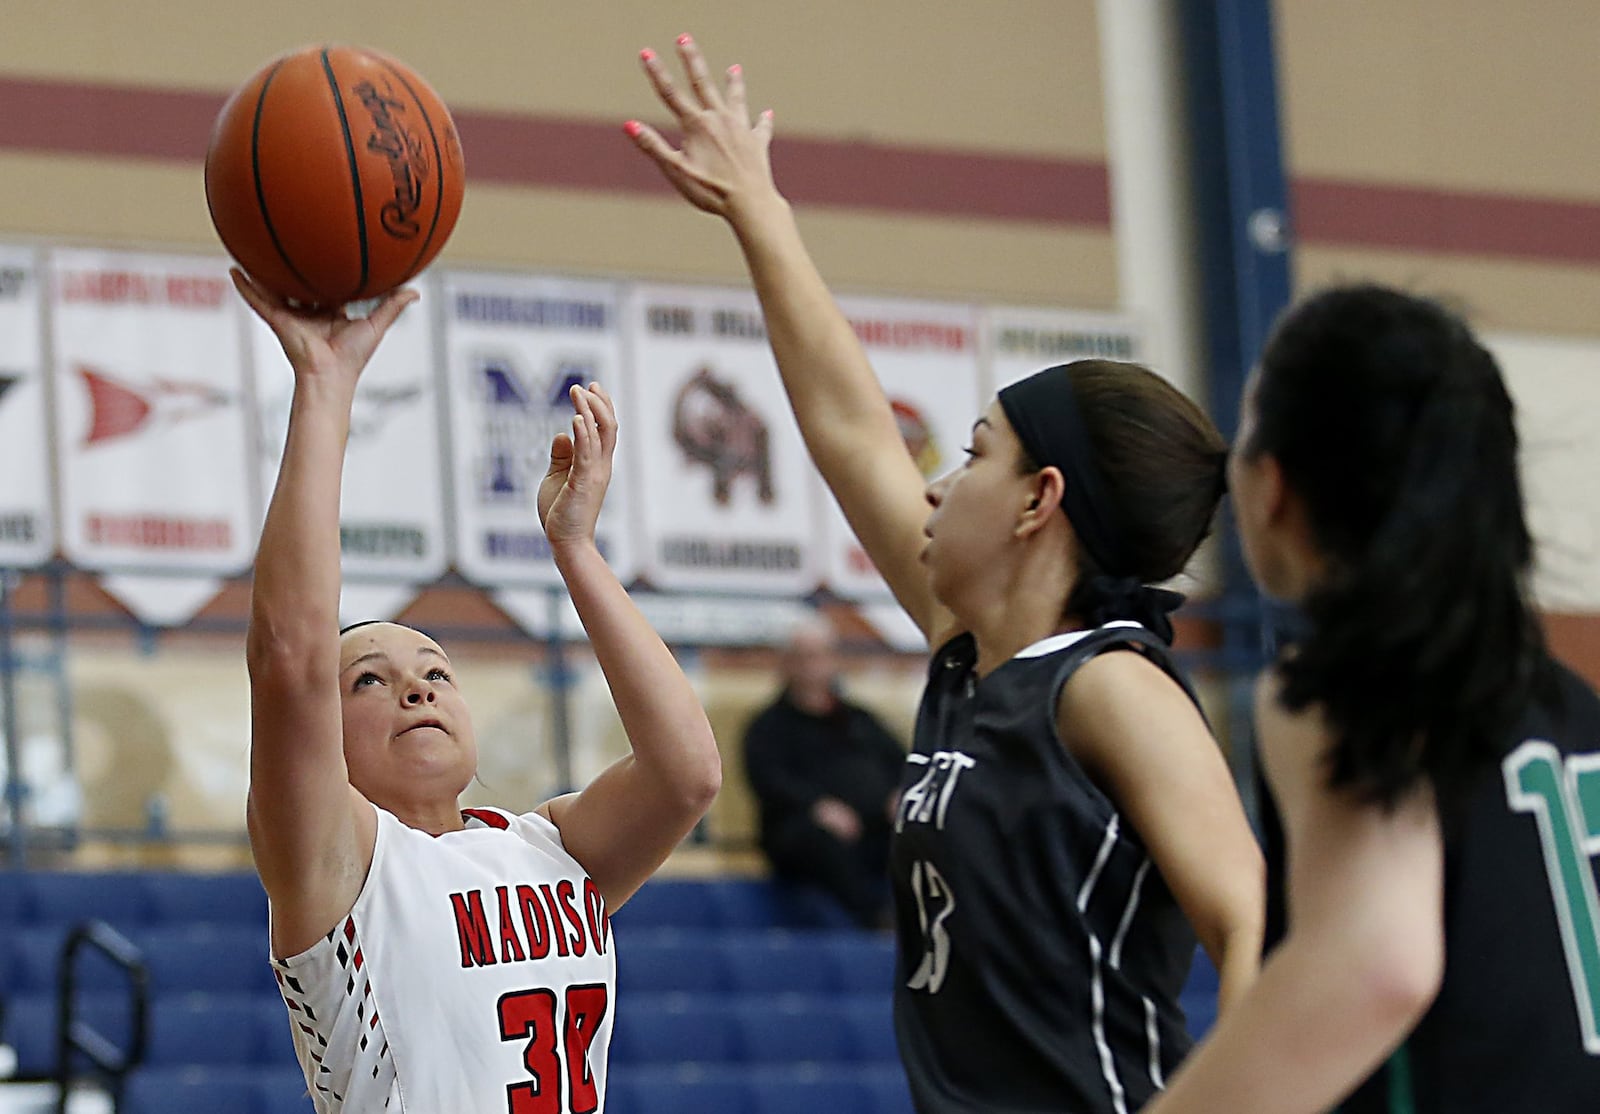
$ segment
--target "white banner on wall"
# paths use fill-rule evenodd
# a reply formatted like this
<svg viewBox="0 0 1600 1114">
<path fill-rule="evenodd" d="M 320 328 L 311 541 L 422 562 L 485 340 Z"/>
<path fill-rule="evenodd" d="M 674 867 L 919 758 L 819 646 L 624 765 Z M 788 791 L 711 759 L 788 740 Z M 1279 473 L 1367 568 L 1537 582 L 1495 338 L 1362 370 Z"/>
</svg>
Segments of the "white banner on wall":
<svg viewBox="0 0 1600 1114">
<path fill-rule="evenodd" d="M 250 496 L 248 438 L 237 301 L 223 262 L 219 259 L 62 249 L 51 256 L 57 456 L 61 479 L 61 532 L 65 554 L 82 569 L 225 574 L 244 569 L 252 555 L 256 523 Z"/>
<path fill-rule="evenodd" d="M 1600 413 L 1600 340 L 1513 334 L 1487 334 L 1483 339 L 1501 366 L 1516 406 L 1524 492 L 1528 507 L 1529 526 L 1536 545 L 1535 593 L 1541 606 L 1554 611 L 1594 611 L 1600 608 L 1600 508 L 1594 497 L 1595 477 L 1600 474 L 1600 441 L 1595 434 L 1595 415 Z"/>
<path fill-rule="evenodd" d="M 341 566 L 346 577 L 416 584 L 437 578 L 446 568 L 443 466 L 433 328 L 430 319 L 435 287 L 424 279 L 410 284 L 422 295 L 392 326 L 360 378 L 352 410 L 341 492 Z M 268 327 L 241 303 L 240 312 L 248 314 L 255 388 L 263 511 L 277 479 L 288 422 L 294 375 L 280 345 Z"/>
<path fill-rule="evenodd" d="M 597 543 L 620 580 L 629 581 L 637 570 L 629 530 L 629 458 L 637 453 L 642 432 L 623 369 L 618 290 L 614 284 L 524 276 L 454 273 L 444 276 L 448 391 L 454 465 L 455 561 L 462 574 L 480 584 L 499 586 L 547 586 L 560 584 L 537 513 L 536 493 L 548 467 L 550 443 L 557 432 L 570 431 L 573 413 L 570 386 L 598 380 L 617 405 L 620 430 L 612 480 L 597 528 Z"/>
<path fill-rule="evenodd" d="M 16 568 L 42 565 L 50 559 L 55 544 L 51 507 L 47 412 L 42 365 L 40 276 L 33 250 L 0 246 L 0 477 L 0 566 Z"/>
<path fill-rule="evenodd" d="M 753 293 L 703 288 L 644 286 L 631 290 L 626 309 L 635 373 L 631 426 L 638 449 L 640 556 L 643 572 L 656 588 L 787 594 L 810 592 L 817 584 L 814 472 L 801 442 L 765 338 L 764 323 Z"/>
<path fill-rule="evenodd" d="M 973 422 L 981 412 L 980 365 L 976 312 L 968 305 L 881 299 L 840 299 L 840 304 L 862 343 L 894 411 L 901 432 L 925 479 L 933 479 L 958 464 Z M 834 500 L 827 495 L 824 514 L 825 580 L 836 594 L 846 599 L 884 598 L 889 590 L 856 538 Z"/>
<path fill-rule="evenodd" d="M 990 307 L 981 312 L 989 375 L 984 405 L 999 389 L 1047 367 L 1090 358 L 1132 361 L 1143 360 L 1143 345 L 1139 326 L 1132 315 L 1018 307 Z"/>
</svg>

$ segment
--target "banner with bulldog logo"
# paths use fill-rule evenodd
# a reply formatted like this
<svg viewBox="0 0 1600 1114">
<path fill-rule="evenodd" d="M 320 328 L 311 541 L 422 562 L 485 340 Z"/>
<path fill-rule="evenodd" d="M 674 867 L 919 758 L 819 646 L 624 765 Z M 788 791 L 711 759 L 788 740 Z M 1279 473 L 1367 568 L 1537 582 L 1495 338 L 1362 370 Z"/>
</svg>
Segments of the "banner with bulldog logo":
<svg viewBox="0 0 1600 1114">
<path fill-rule="evenodd" d="M 370 580 L 415 584 L 436 579 L 447 567 L 444 500 L 444 456 L 441 444 L 438 377 L 435 369 L 434 286 L 424 277 L 409 284 L 421 295 L 394 323 L 361 376 L 352 409 L 341 491 L 341 563 L 344 574 L 353 581 Z M 262 514 L 276 482 L 287 430 L 294 374 L 272 331 L 241 302 L 240 312 L 247 315 L 257 411 L 258 468 L 263 492 Z"/>
<path fill-rule="evenodd" d="M 251 561 L 256 531 L 238 301 L 222 259 L 63 249 L 51 254 L 55 431 L 61 495 L 61 536 L 66 556 L 82 568 L 133 572 L 230 574 L 242 570 Z"/>
<path fill-rule="evenodd" d="M 574 411 L 569 388 L 598 381 L 617 405 L 620 429 L 612 479 L 596 530 L 598 546 L 620 579 L 630 581 L 636 569 L 628 528 L 630 486 L 625 468 L 641 433 L 622 370 L 618 288 L 610 283 L 482 273 L 452 273 L 444 276 L 448 390 L 454 480 L 455 564 L 473 582 L 500 587 L 561 585 L 537 511 L 537 493 L 548 467 L 550 445 L 557 432 L 570 432 Z"/>
<path fill-rule="evenodd" d="M 972 425 L 982 408 L 977 320 L 972 306 L 901 300 L 839 299 L 888 397 L 903 439 L 925 480 L 931 480 L 958 465 Z M 889 590 L 831 496 L 827 495 L 824 519 L 825 577 L 832 592 L 846 599 L 882 599 Z"/>
<path fill-rule="evenodd" d="M 0 477 L 0 567 L 23 568 L 48 563 L 54 549 L 54 531 L 51 507 L 47 410 L 42 366 L 39 274 L 34 253 L 28 249 L 0 246 Z"/>
<path fill-rule="evenodd" d="M 1143 360 L 1143 341 L 1137 322 L 1131 315 L 1043 308 L 991 307 L 981 313 L 988 367 L 986 401 L 1004 387 L 1044 368 L 1089 358 L 1129 361 Z"/>
<path fill-rule="evenodd" d="M 626 310 L 635 374 L 631 434 L 637 449 L 641 567 L 654 587 L 783 595 L 810 592 L 816 585 L 814 472 L 798 434 L 766 339 L 763 317 L 752 293 L 706 288 L 643 286 L 630 290 Z"/>
</svg>

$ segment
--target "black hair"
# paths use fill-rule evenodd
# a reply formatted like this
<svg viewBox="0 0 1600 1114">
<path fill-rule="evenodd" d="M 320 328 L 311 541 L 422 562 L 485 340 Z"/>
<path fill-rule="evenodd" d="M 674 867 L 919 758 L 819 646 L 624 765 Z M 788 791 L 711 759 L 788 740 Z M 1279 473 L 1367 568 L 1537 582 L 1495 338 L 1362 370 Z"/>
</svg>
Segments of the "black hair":
<svg viewBox="0 0 1600 1114">
<path fill-rule="evenodd" d="M 1255 427 L 1243 454 L 1270 453 L 1279 463 L 1287 485 L 1303 499 L 1315 542 L 1327 561 L 1326 574 L 1304 602 L 1307 633 L 1280 662 L 1283 702 L 1292 711 L 1319 704 L 1337 736 L 1327 760 L 1328 784 L 1389 807 L 1426 777 L 1447 811 L 1502 753 L 1518 716 L 1548 681 L 1550 663 L 1526 587 L 1534 548 L 1525 520 L 1513 405 L 1496 362 L 1460 318 L 1436 302 L 1374 285 L 1352 285 L 1322 291 L 1285 314 L 1267 344 L 1254 387 Z"/>
<path fill-rule="evenodd" d="M 1096 581 L 1105 575 L 1130 576 L 1144 584 L 1163 582 L 1181 573 L 1209 531 L 1225 486 L 1227 443 L 1205 412 L 1166 380 L 1139 364 L 1088 358 L 1066 365 L 1079 417 L 1105 498 L 1104 509 L 1129 567 L 1103 570 L 1082 544 L 1077 549 L 1078 575 L 1064 611 L 1070 616 L 1094 616 L 1100 605 Z M 1039 465 L 1024 453 L 1019 466 L 1025 471 L 1037 470 Z"/>
<path fill-rule="evenodd" d="M 352 623 L 341 628 L 338 633 L 340 637 L 353 630 L 366 626 L 379 624 L 389 622 L 389 620 L 375 619 L 368 619 Z"/>
</svg>

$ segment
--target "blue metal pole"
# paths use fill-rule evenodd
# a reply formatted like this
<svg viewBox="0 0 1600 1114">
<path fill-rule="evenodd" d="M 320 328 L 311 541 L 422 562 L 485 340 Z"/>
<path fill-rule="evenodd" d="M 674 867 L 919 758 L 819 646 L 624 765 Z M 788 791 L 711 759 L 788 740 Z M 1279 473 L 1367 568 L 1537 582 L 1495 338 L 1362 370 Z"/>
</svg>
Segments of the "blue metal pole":
<svg viewBox="0 0 1600 1114">
<path fill-rule="evenodd" d="M 1291 282 L 1287 183 L 1283 163 L 1270 0 L 1179 0 L 1187 98 L 1195 149 L 1193 190 L 1198 216 L 1206 344 L 1211 366 L 1212 414 L 1225 435 L 1236 433 L 1244 385 L 1274 320 L 1290 300 Z M 1256 766 L 1251 732 L 1251 676 L 1264 660 L 1264 610 L 1250 578 L 1230 520 L 1222 532 L 1222 592 L 1217 613 L 1222 627 L 1222 659 L 1230 677 L 1230 754 L 1247 806 L 1255 810 Z"/>
</svg>

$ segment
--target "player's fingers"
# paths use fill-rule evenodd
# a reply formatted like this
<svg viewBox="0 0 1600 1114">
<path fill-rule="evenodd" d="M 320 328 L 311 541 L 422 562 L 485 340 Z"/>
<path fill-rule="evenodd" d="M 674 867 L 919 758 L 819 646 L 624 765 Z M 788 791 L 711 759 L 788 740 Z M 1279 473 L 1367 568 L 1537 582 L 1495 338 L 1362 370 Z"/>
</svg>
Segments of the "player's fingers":
<svg viewBox="0 0 1600 1114">
<path fill-rule="evenodd" d="M 698 46 L 689 34 L 681 34 L 677 40 L 679 53 L 689 77 L 690 85 L 700 105 L 707 109 L 719 109 L 724 105 L 721 93 Z"/>
<path fill-rule="evenodd" d="M 624 133 L 634 142 L 636 146 L 664 168 L 679 161 L 681 153 L 652 126 L 636 120 L 629 120 L 623 126 Z"/>
<path fill-rule="evenodd" d="M 571 389 L 570 394 L 575 409 L 574 428 L 580 431 L 581 437 L 578 443 L 579 459 L 588 461 L 599 448 L 599 435 L 588 392 L 582 387 L 575 385 Z"/>
<path fill-rule="evenodd" d="M 646 48 L 640 52 L 640 59 L 648 78 L 662 103 L 681 121 L 685 120 L 698 109 L 676 87 L 660 57 L 651 49 Z"/>
<path fill-rule="evenodd" d="M 631 119 L 624 126 L 624 131 L 634 143 L 652 159 L 670 183 L 692 203 L 700 208 L 715 211 L 722 199 L 704 185 L 688 166 L 684 155 L 669 144 L 653 127 Z"/>
<path fill-rule="evenodd" d="M 774 114 L 770 108 L 761 113 L 753 129 L 754 133 L 762 143 L 764 148 L 769 146 L 773 135 L 774 127 Z"/>
<path fill-rule="evenodd" d="M 588 389 L 592 409 L 595 417 L 602 455 L 609 456 L 614 450 L 617 437 L 617 421 L 613 402 L 598 382 L 591 382 Z"/>
<path fill-rule="evenodd" d="M 609 395 L 597 381 L 591 381 L 588 385 L 587 390 L 590 397 L 591 407 L 597 420 L 597 425 L 602 429 L 616 426 L 616 420 L 614 404 Z"/>
<path fill-rule="evenodd" d="M 387 295 L 369 315 L 367 319 L 380 336 L 384 334 L 404 310 L 419 299 L 420 295 L 414 288 L 404 287 Z"/>
<path fill-rule="evenodd" d="M 550 472 L 565 472 L 573 461 L 573 441 L 570 434 L 564 430 L 550 439 Z"/>
<path fill-rule="evenodd" d="M 727 88 L 726 99 L 729 110 L 742 122 L 748 122 L 748 114 L 745 84 L 741 65 L 735 64 L 727 69 Z"/>
<path fill-rule="evenodd" d="M 236 289 L 249 306 L 264 320 L 270 322 L 274 313 L 282 308 L 280 304 L 272 300 L 243 273 L 241 269 L 234 267 L 229 272 Z"/>
</svg>

